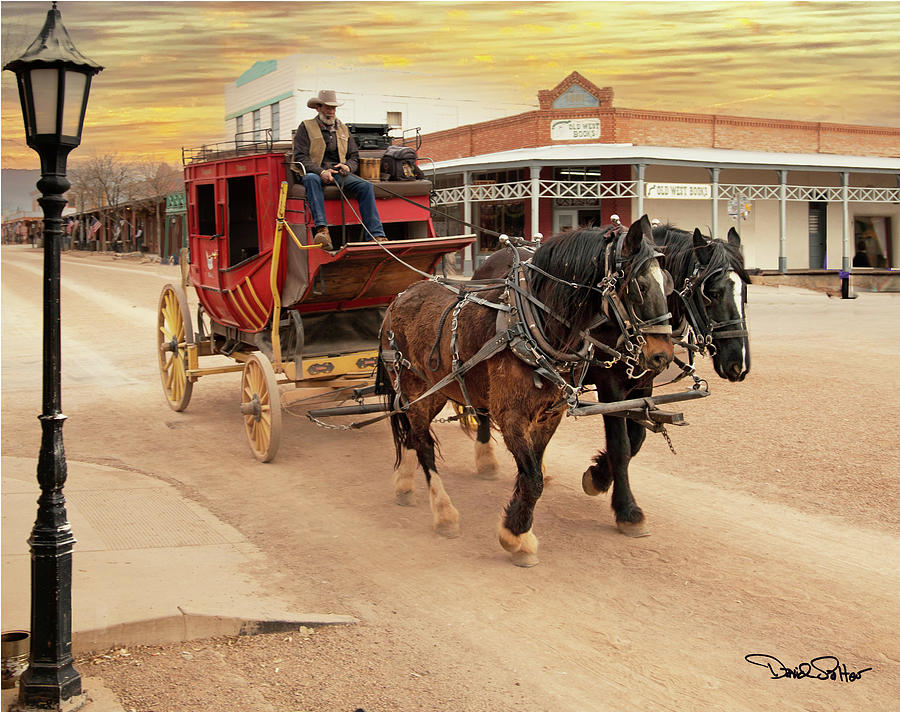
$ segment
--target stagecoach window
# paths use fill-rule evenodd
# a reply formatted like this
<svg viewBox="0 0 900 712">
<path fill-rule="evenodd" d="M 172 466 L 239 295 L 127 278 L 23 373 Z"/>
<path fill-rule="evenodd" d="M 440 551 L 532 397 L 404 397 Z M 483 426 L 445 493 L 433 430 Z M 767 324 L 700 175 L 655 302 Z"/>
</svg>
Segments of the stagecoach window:
<svg viewBox="0 0 900 712">
<path fill-rule="evenodd" d="M 252 175 L 227 179 L 228 197 L 228 222 L 227 229 L 229 249 L 229 267 L 259 254 L 259 247 L 255 186 L 255 179 Z"/>
<path fill-rule="evenodd" d="M 388 111 L 386 115 L 386 123 L 392 128 L 402 128 L 402 112 L 396 111 Z"/>
<path fill-rule="evenodd" d="M 216 234 L 215 205 L 215 187 L 211 184 L 197 186 L 196 213 L 198 234 L 210 236 Z"/>
</svg>

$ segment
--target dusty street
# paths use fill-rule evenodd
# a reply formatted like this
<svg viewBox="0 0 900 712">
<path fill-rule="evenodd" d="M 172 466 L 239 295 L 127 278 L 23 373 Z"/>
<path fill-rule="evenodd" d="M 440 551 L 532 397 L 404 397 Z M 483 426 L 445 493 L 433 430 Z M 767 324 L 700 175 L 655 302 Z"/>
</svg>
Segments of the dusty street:
<svg viewBox="0 0 900 712">
<path fill-rule="evenodd" d="M 179 280 L 178 267 L 67 252 L 62 259 L 62 325 L 64 435 L 67 460 L 100 463 L 166 479 L 240 532 L 265 553 L 271 568 L 256 575 L 300 610 L 349 614 L 362 620 L 357 626 L 138 649 L 79 664 L 85 673 L 103 678 L 128 708 L 141 712 L 271 711 L 374 712 L 451 711 L 810 710 L 887 711 L 900 699 L 900 378 L 900 294 L 861 294 L 857 300 L 840 300 L 807 290 L 750 286 L 751 371 L 746 381 L 732 385 L 716 377 L 709 362 L 699 365 L 713 395 L 681 406 L 691 426 L 669 430 L 678 455 L 672 455 L 661 436 L 651 434 L 631 468 L 633 489 L 653 534 L 636 540 L 617 533 L 608 495 L 590 499 L 581 491 L 581 475 L 602 440 L 602 418 L 565 419 L 547 452 L 546 467 L 552 479 L 535 511 L 542 563 L 531 570 L 514 567 L 496 539 L 496 522 L 513 489 L 513 459 L 496 443 L 505 475 L 491 483 L 473 478 L 473 442 L 453 423 L 434 425 L 443 457 L 438 469 L 461 516 L 462 537 L 449 541 L 433 534 L 423 475 L 417 475 L 417 507 L 396 507 L 391 482 L 393 448 L 385 422 L 354 432 L 324 430 L 302 418 L 286 417 L 281 449 L 274 463 L 258 464 L 248 449 L 238 411 L 239 373 L 201 378 L 185 413 L 172 413 L 162 396 L 155 354 L 156 305 L 162 284 Z M 2 252 L 2 454 L 34 458 L 40 448 L 42 251 L 4 246 Z M 772 679 L 765 654 L 794 669 L 824 655 L 838 658 L 845 679 Z M 852 682 L 849 673 L 871 668 Z"/>
</svg>

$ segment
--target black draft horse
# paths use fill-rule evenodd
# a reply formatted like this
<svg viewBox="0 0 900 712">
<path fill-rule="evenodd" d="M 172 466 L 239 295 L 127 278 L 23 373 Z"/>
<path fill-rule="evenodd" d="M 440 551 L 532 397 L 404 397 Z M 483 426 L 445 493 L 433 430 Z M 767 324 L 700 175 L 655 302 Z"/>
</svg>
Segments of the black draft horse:
<svg viewBox="0 0 900 712">
<path fill-rule="evenodd" d="M 720 377 L 733 381 L 743 380 L 750 368 L 749 342 L 745 319 L 746 285 L 749 281 L 739 248 L 740 238 L 732 227 L 726 241 L 704 237 L 697 228 L 691 233 L 666 225 L 653 228 L 653 239 L 663 254 L 662 264 L 673 277 L 674 289 L 669 299 L 675 337 L 688 337 L 688 326 L 703 350 L 711 353 L 715 370 Z M 582 479 L 583 490 L 593 497 L 612 488 L 611 503 L 619 530 L 630 536 L 647 536 L 649 532 L 643 511 L 637 504 L 631 491 L 628 470 L 630 461 L 639 451 L 646 436 L 646 427 L 635 420 L 604 415 L 606 451 L 598 452 Z M 652 396 L 653 378 L 648 375 L 636 380 L 627 379 L 619 368 L 614 375 L 595 367 L 589 371 L 588 378 L 596 383 L 601 401 Z"/>
<path fill-rule="evenodd" d="M 651 238 L 650 222 L 645 215 L 625 233 L 595 229 L 578 230 L 548 239 L 534 254 L 530 263 L 501 273 L 519 276 L 485 289 L 460 287 L 458 294 L 433 280 L 419 282 L 400 294 L 385 312 L 376 382 L 393 410 L 390 417 L 396 452 L 394 487 L 398 504 L 412 504 L 413 480 L 417 462 L 425 471 L 435 532 L 450 537 L 459 535 L 459 517 L 435 469 L 435 444 L 431 423 L 448 401 L 469 405 L 484 417 L 489 413 L 518 465 L 514 492 L 500 520 L 499 540 L 517 566 L 536 565 L 538 543 L 533 531 L 533 510 L 543 490 L 542 458 L 575 389 L 560 381 L 561 372 L 574 373 L 589 360 L 594 349 L 585 332 L 612 308 L 622 308 L 632 321 L 655 324 L 670 332 L 663 276 Z M 636 367 L 661 371 L 673 360 L 673 348 L 670 333 L 648 333 L 633 354 Z M 469 368 L 492 342 L 501 343 L 513 330 L 498 317 L 510 318 L 533 309 L 545 312 L 533 320 L 540 322 L 540 337 L 534 340 L 513 340 Z M 514 301 L 516 284 L 528 297 Z M 527 361 L 533 357 L 541 361 L 538 367 Z M 517 262 L 511 249 L 507 261 Z"/>
</svg>

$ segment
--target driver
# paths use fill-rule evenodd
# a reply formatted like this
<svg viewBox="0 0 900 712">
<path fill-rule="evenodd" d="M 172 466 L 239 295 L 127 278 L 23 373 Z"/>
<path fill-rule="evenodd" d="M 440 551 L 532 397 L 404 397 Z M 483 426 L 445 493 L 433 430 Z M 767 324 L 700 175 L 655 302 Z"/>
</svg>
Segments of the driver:
<svg viewBox="0 0 900 712">
<path fill-rule="evenodd" d="M 354 174 L 358 168 L 358 148 L 346 125 L 336 118 L 336 108 L 341 105 L 334 90 L 322 90 L 307 101 L 307 106 L 316 110 L 317 116 L 301 122 L 294 135 L 293 150 L 293 164 L 302 164 L 305 174 L 302 178 L 315 227 L 314 241 L 330 251 L 332 247 L 325 214 L 323 185 L 338 184 L 348 193 L 357 199 L 365 229 L 362 239 L 367 242 L 373 236 L 378 241 L 385 239 L 385 233 L 377 211 L 373 188 L 371 183 Z"/>
</svg>

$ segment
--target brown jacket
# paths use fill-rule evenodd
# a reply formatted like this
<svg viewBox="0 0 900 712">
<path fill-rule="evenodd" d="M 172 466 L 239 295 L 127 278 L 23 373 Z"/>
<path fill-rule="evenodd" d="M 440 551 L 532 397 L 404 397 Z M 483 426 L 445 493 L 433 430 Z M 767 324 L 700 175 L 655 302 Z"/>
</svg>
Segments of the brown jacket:
<svg viewBox="0 0 900 712">
<path fill-rule="evenodd" d="M 301 122 L 295 133 L 293 144 L 293 163 L 302 163 L 307 173 L 321 174 L 322 170 L 332 167 L 337 163 L 325 160 L 326 143 L 316 117 Z M 336 120 L 336 134 L 339 162 L 347 165 L 352 173 L 356 173 L 358 168 L 358 148 L 345 123 Z"/>
</svg>

